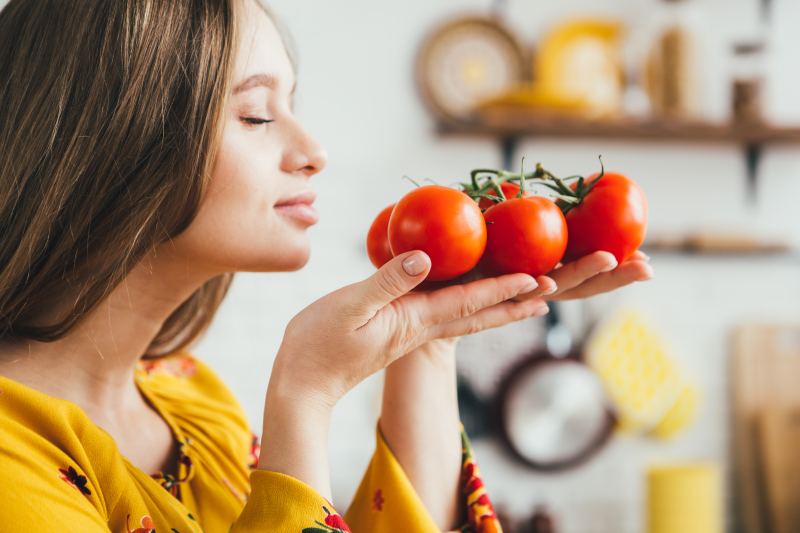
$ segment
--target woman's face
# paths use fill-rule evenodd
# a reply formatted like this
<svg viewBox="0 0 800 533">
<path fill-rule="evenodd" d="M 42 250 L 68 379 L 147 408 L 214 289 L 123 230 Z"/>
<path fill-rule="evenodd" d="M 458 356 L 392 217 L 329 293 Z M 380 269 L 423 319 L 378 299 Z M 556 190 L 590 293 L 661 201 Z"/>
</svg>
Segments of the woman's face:
<svg viewBox="0 0 800 533">
<path fill-rule="evenodd" d="M 310 252 L 306 230 L 316 222 L 316 213 L 312 205 L 315 197 L 310 178 L 324 167 L 327 157 L 321 146 L 305 131 L 291 111 L 295 80 L 294 71 L 278 31 L 268 16 L 252 1 L 242 2 L 240 45 L 235 63 L 232 95 L 225 113 L 222 142 L 209 187 L 196 218 L 185 232 L 173 239 L 172 250 L 180 253 L 190 266 L 207 270 L 213 274 L 236 271 L 264 272 L 297 270 L 306 264 Z"/>
</svg>

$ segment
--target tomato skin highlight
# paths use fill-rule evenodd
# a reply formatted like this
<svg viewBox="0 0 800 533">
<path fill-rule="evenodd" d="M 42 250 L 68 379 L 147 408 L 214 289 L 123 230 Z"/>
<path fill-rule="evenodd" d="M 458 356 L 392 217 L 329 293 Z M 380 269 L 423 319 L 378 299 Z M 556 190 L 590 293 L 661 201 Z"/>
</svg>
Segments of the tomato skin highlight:
<svg viewBox="0 0 800 533">
<path fill-rule="evenodd" d="M 507 200 L 514 198 L 516 198 L 520 191 L 520 186 L 515 183 L 509 182 L 502 182 L 501 188 Z M 495 205 L 495 202 L 487 198 L 480 198 L 479 205 L 480 209 L 484 211 Z M 492 187 L 488 192 L 493 195 L 497 195 L 497 191 Z M 531 193 L 526 190 L 523 197 L 528 197 L 532 196 Z"/>
<path fill-rule="evenodd" d="M 391 250 L 388 239 L 388 225 L 391 214 L 395 204 L 391 204 L 382 210 L 373 221 L 368 231 L 366 244 L 368 256 L 373 265 L 378 269 L 394 257 Z"/>
<path fill-rule="evenodd" d="M 644 241 L 646 233 L 648 210 L 647 200 L 641 188 L 631 179 L 621 174 L 607 172 L 594 186 L 579 205 L 568 211 L 566 215 L 569 234 L 569 242 L 564 259 L 566 263 L 597 251 L 606 251 L 612 253 L 620 264 L 632 256 Z M 586 179 L 588 183 L 597 178 L 596 174 Z"/>
<path fill-rule="evenodd" d="M 430 257 L 432 266 L 426 280 L 441 281 L 455 278 L 471 270 L 480 260 L 486 245 L 486 224 L 478 205 L 465 193 L 451 188 L 435 185 L 426 185 L 410 191 L 396 205 L 389 220 L 388 235 L 392 254 L 398 255 L 411 250 L 422 250 Z"/>
<path fill-rule="evenodd" d="M 496 275 L 515 273 L 526 273 L 535 277 L 551 272 L 562 258 L 567 247 L 568 235 L 567 223 L 561 210 L 552 200 L 542 197 L 535 197 L 511 199 L 493 206 L 484 213 L 488 232 L 486 249 L 481 266 Z"/>
</svg>

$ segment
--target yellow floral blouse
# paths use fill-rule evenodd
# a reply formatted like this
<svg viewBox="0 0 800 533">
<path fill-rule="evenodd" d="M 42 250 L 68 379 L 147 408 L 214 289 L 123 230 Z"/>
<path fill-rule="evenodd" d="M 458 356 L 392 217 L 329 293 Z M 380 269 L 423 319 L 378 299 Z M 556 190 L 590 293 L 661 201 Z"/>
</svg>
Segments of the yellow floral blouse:
<svg viewBox="0 0 800 533">
<path fill-rule="evenodd" d="M 378 430 L 376 450 L 350 507 L 343 518 L 332 504 L 307 485 L 287 475 L 255 469 L 260 447 L 236 399 L 210 368 L 182 350 L 159 360 L 142 360 L 135 375 L 138 388 L 169 425 L 180 444 L 179 460 L 171 473 L 145 473 L 122 456 L 111 436 L 92 422 L 75 403 L 49 396 L 0 375 L 0 532 L 90 532 L 162 533 L 217 532 L 358 533 L 435 532 L 437 528 Z M 462 489 L 467 520 L 462 532 L 494 532 L 500 529 L 464 432 Z"/>
</svg>

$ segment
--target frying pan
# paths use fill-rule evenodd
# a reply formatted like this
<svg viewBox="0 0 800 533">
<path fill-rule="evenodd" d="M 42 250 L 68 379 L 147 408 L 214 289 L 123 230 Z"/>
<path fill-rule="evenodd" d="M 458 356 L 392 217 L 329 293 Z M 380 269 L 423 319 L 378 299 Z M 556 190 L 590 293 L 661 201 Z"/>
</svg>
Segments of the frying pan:
<svg viewBox="0 0 800 533">
<path fill-rule="evenodd" d="M 584 362 L 582 345 L 572 346 L 569 332 L 561 322 L 558 305 L 551 302 L 551 312 L 547 315 L 545 345 L 525 357 L 510 369 L 502 381 L 496 401 L 500 435 L 511 453 L 524 464 L 536 470 L 553 472 L 572 468 L 586 461 L 599 451 L 610 438 L 617 421 L 600 380 Z"/>
</svg>

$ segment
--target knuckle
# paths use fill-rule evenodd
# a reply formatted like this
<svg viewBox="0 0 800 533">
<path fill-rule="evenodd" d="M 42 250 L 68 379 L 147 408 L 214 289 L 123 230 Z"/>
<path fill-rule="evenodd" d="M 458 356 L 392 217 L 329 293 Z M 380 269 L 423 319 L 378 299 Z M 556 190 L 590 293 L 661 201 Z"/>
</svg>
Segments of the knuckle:
<svg viewBox="0 0 800 533">
<path fill-rule="evenodd" d="M 523 305 L 516 305 L 509 310 L 508 315 L 510 321 L 513 322 L 525 319 L 532 315 L 536 311 L 530 308 Z"/>
<path fill-rule="evenodd" d="M 458 312 L 460 317 L 468 317 L 476 313 L 480 308 L 477 302 L 473 299 L 466 298 L 468 299 L 462 299 L 459 305 Z"/>
<path fill-rule="evenodd" d="M 478 320 L 471 320 L 466 322 L 463 328 L 463 335 L 471 335 L 479 332 L 483 330 L 483 328 Z"/>
<path fill-rule="evenodd" d="M 495 281 L 494 293 L 501 295 L 503 301 L 511 298 L 516 296 L 519 292 L 516 287 L 517 286 L 509 281 L 510 282 L 500 285 L 499 281 Z"/>
<path fill-rule="evenodd" d="M 459 318 L 463 318 L 471 316 L 480 311 L 483 306 L 481 301 L 482 295 L 480 292 L 472 294 L 461 285 L 457 294 L 459 301 L 458 308 Z"/>
<path fill-rule="evenodd" d="M 384 294 L 389 296 L 397 294 L 401 286 L 402 286 L 397 274 L 393 271 L 389 270 L 384 270 L 376 277 L 376 285 L 379 291 L 380 291 Z"/>
<path fill-rule="evenodd" d="M 542 304 L 538 304 L 531 307 L 530 306 L 526 308 L 521 311 L 522 316 L 517 319 L 520 320 L 531 317 L 538 317 L 542 316 L 548 312 L 549 310 L 546 305 Z"/>
</svg>

